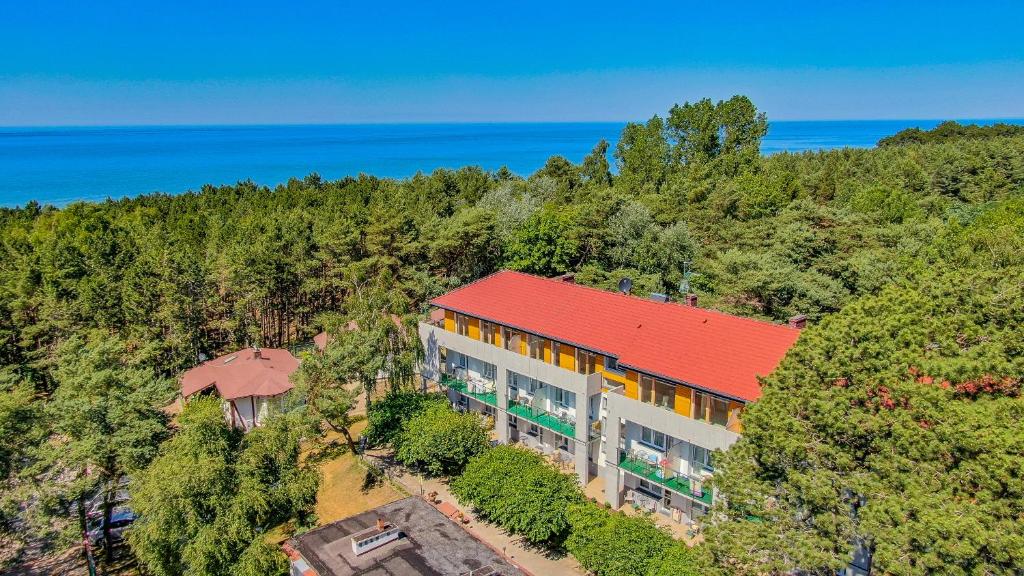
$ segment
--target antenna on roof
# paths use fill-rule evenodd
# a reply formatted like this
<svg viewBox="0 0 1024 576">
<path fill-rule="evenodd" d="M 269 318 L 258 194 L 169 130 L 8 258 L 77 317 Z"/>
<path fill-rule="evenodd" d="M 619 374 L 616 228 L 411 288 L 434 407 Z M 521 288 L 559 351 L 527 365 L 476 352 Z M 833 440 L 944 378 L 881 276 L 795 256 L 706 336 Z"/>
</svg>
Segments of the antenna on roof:
<svg viewBox="0 0 1024 576">
<path fill-rule="evenodd" d="M 628 277 L 624 277 L 619 281 L 618 286 L 618 290 L 624 294 L 628 295 L 629 294 L 633 284 L 633 281 Z"/>
<path fill-rule="evenodd" d="M 691 279 L 700 275 L 693 272 L 689 268 L 693 261 L 683 261 L 683 279 L 680 283 L 679 288 L 680 293 L 684 295 L 689 294 L 691 290 Z"/>
</svg>

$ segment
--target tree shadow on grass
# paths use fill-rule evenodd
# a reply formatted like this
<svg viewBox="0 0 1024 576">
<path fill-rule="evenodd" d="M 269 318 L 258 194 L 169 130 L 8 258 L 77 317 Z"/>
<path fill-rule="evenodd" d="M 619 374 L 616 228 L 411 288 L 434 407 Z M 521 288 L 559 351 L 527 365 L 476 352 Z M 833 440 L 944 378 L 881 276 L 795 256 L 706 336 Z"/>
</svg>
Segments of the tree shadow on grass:
<svg viewBox="0 0 1024 576">
<path fill-rule="evenodd" d="M 341 440 L 334 440 L 313 446 L 306 457 L 306 463 L 313 465 L 318 465 L 337 458 L 349 452 L 347 444 Z"/>
<path fill-rule="evenodd" d="M 361 491 L 365 493 L 384 484 L 385 478 L 384 472 L 378 467 L 371 464 L 367 464 L 367 467 L 361 487 Z"/>
</svg>

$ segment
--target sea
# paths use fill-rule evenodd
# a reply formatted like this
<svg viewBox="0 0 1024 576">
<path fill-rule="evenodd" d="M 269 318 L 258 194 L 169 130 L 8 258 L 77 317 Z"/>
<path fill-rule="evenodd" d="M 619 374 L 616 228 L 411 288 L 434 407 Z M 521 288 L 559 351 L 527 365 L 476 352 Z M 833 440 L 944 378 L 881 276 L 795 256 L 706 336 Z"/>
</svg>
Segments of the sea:
<svg viewBox="0 0 1024 576">
<path fill-rule="evenodd" d="M 316 172 L 327 180 L 362 174 L 400 178 L 441 168 L 451 169 L 471 165 L 494 171 L 503 166 L 524 177 L 541 167 L 550 156 L 558 154 L 578 163 L 603 138 L 614 146 L 625 123 L 590 123 L 399 124 L 84 127 L 0 127 L 0 207 L 22 206 L 30 201 L 61 206 L 76 201 L 99 201 L 156 192 L 174 194 L 200 189 L 204 184 L 223 185 L 249 180 L 268 187 Z M 870 148 L 881 138 L 908 127 L 933 128 L 940 120 L 860 120 L 852 121 L 772 121 L 761 148 L 764 154 L 849 147 Z M 1024 124 L 1024 120 L 991 120 L 959 120 L 984 124 L 1003 122 Z"/>
</svg>

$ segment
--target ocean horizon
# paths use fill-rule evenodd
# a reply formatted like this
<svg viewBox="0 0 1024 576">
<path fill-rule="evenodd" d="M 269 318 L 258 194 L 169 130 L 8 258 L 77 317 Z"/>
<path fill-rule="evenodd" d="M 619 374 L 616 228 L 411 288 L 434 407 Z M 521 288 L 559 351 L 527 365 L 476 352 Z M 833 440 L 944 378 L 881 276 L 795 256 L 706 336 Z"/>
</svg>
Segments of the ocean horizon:
<svg viewBox="0 0 1024 576">
<path fill-rule="evenodd" d="M 401 179 L 422 172 L 472 166 L 494 171 L 504 166 L 523 177 L 534 172 L 552 155 L 561 155 L 578 164 L 601 138 L 610 141 L 609 161 L 624 122 L 570 122 L 562 123 L 441 123 L 363 124 L 26 127 L 0 127 L 0 207 L 22 206 L 31 201 L 59 206 L 78 201 L 98 201 L 156 193 L 179 194 L 207 185 L 225 185 L 247 180 L 271 187 L 315 172 L 330 180 L 362 174 Z M 879 139 L 909 127 L 932 128 L 943 120 L 807 120 L 769 122 L 769 131 L 762 143 L 762 154 L 873 147 Z M 958 119 L 965 123 L 992 124 L 1000 122 L 1024 124 L 1024 119 Z"/>
</svg>

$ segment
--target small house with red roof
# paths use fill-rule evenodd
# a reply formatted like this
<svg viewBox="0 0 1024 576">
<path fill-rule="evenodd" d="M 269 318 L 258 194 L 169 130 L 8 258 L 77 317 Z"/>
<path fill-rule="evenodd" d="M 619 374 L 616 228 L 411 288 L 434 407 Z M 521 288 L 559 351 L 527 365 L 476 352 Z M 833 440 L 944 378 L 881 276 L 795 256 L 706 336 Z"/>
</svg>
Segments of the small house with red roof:
<svg viewBox="0 0 1024 576">
<path fill-rule="evenodd" d="M 804 320 L 796 318 L 788 325 L 750 319 L 698 307 L 692 293 L 680 304 L 659 293 L 644 297 L 576 285 L 571 275 L 549 278 L 503 270 L 434 299 L 429 320 L 418 326 L 424 350 L 421 375 L 440 383 L 456 406 L 493 416 L 498 440 L 526 444 L 547 454 L 562 467 L 575 470 L 582 484 L 601 477 L 607 502 L 618 508 L 625 501 L 684 523 L 704 515 L 713 501 L 713 492 L 702 485 L 713 469 L 712 452 L 729 448 L 741 435 L 743 406 L 761 397 L 760 378 L 770 374 L 797 340 Z"/>
<path fill-rule="evenodd" d="M 222 399 L 226 418 L 231 426 L 249 430 L 259 425 L 277 408 L 281 408 L 286 394 L 295 387 L 289 377 L 298 369 L 299 361 L 288 350 L 247 348 L 207 361 L 185 372 L 181 379 L 181 394 L 184 399 L 203 394 L 215 395 Z"/>
</svg>

